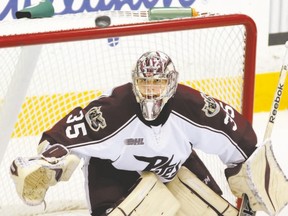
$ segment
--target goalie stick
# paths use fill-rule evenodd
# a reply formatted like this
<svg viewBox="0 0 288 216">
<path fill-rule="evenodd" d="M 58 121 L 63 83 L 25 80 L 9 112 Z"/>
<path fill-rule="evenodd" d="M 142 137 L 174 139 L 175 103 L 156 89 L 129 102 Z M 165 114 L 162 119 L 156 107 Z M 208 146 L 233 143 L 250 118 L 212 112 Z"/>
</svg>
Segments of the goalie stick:
<svg viewBox="0 0 288 216">
<path fill-rule="evenodd" d="M 282 94 L 283 94 L 283 90 L 287 74 L 288 66 L 288 41 L 286 41 L 285 46 L 286 48 L 282 66 L 280 72 L 278 83 L 273 100 L 272 106 L 270 111 L 269 118 L 264 135 L 264 141 L 271 138 L 273 126 L 274 126 L 275 121 L 279 106 Z"/>
<path fill-rule="evenodd" d="M 241 200 L 241 207 L 240 205 L 238 216 L 255 216 L 256 214 L 256 212 L 251 209 L 249 202 L 248 196 L 245 194 L 243 194 Z"/>
<path fill-rule="evenodd" d="M 279 106 L 284 87 L 288 69 L 288 41 L 286 41 L 285 46 L 286 48 L 282 66 L 280 72 L 279 78 L 276 90 L 274 96 L 271 109 L 269 114 L 269 118 L 268 121 L 264 135 L 264 144 L 266 140 L 271 138 L 272 132 Z M 239 210 L 239 216 L 252 216 L 256 215 L 256 211 L 255 213 L 250 207 L 249 200 L 246 194 L 243 194 L 242 197 L 241 204 Z"/>
</svg>

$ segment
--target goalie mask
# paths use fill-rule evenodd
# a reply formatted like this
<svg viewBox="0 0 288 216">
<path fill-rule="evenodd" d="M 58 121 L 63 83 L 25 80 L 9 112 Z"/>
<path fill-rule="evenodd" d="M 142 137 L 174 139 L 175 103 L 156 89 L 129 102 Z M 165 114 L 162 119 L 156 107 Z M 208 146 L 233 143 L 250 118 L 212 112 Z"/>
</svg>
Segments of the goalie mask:
<svg viewBox="0 0 288 216">
<path fill-rule="evenodd" d="M 176 72 L 174 65 L 170 57 L 163 53 L 159 51 L 153 52 L 147 52 L 142 55 L 138 60 L 135 68 L 132 72 L 133 90 L 137 101 L 140 105 L 143 116 L 146 120 L 151 121 L 157 118 L 167 101 L 175 94 L 178 82 L 178 72 Z"/>
</svg>

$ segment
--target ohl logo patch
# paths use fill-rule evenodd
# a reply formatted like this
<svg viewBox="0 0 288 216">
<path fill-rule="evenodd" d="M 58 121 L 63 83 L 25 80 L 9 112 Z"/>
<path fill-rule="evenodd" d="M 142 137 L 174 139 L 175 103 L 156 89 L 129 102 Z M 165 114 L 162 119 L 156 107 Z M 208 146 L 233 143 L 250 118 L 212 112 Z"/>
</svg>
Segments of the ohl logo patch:
<svg viewBox="0 0 288 216">
<path fill-rule="evenodd" d="M 108 45 L 112 47 L 114 47 L 118 45 L 119 43 L 120 38 L 116 37 L 114 38 L 108 38 Z"/>
</svg>

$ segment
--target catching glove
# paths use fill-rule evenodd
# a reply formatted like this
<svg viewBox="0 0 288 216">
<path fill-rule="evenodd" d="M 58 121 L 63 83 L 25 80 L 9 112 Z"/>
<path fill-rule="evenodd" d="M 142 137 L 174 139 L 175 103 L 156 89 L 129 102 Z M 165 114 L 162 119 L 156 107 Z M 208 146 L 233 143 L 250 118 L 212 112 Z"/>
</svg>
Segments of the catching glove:
<svg viewBox="0 0 288 216">
<path fill-rule="evenodd" d="M 13 180 L 15 184 L 17 193 L 24 202 L 29 205 L 37 205 L 41 204 L 44 200 L 47 191 L 49 187 L 54 185 L 61 181 L 68 181 L 72 174 L 79 164 L 80 160 L 76 155 L 70 154 L 68 149 L 65 146 L 58 144 L 52 146 L 47 150 L 40 155 L 36 157 L 32 157 L 28 158 L 20 157 L 16 158 L 12 163 L 10 169 L 10 173 Z"/>
</svg>

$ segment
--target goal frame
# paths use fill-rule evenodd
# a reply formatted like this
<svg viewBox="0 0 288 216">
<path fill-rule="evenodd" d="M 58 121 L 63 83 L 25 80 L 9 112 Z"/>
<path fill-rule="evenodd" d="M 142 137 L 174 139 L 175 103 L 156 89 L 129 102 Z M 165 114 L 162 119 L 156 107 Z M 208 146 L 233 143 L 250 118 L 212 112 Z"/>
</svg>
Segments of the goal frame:
<svg viewBox="0 0 288 216">
<path fill-rule="evenodd" d="M 96 39 L 113 37 L 117 37 L 153 33 L 161 32 L 178 31 L 188 29 L 196 29 L 204 28 L 202 23 L 204 18 L 193 18 L 177 19 L 138 23 L 111 26 L 104 28 L 89 28 L 58 31 L 54 31 L 41 33 L 33 33 L 21 35 L 4 36 L 0 38 L 0 48 L 19 46 L 36 45 L 40 44 L 82 40 Z M 255 71 L 256 52 L 257 34 L 257 30 L 256 25 L 252 18 L 243 14 L 233 14 L 229 15 L 209 16 L 205 17 L 205 28 L 215 27 L 220 26 L 244 25 L 246 29 L 246 39 L 247 37 L 245 52 L 246 59 L 250 61 L 246 61 L 244 67 L 245 72 L 244 77 L 243 97 L 242 112 L 243 116 L 252 123 L 253 117 L 253 103 L 254 93 Z"/>
<path fill-rule="evenodd" d="M 129 24 L 113 25 L 105 28 L 93 27 L 77 29 L 44 32 L 14 35 L 4 36 L 0 36 L 0 48 L 17 47 L 22 47 L 35 45 L 86 40 L 109 38 L 116 37 L 148 34 L 197 29 L 210 28 L 222 26 L 224 27 L 238 25 L 242 25 L 246 28 L 245 54 L 244 70 L 242 100 L 242 114 L 252 125 L 253 117 L 254 85 L 255 79 L 256 46 L 257 44 L 257 30 L 256 25 L 252 18 L 243 14 L 230 14 L 226 15 L 223 15 L 199 17 L 176 19 L 145 22 L 133 23 Z M 8 143 L 2 143 L 1 151 L 5 152 Z M 0 154 L 0 165 L 2 160 L 1 153 Z M 202 24 L 205 20 L 205 26 Z"/>
</svg>

